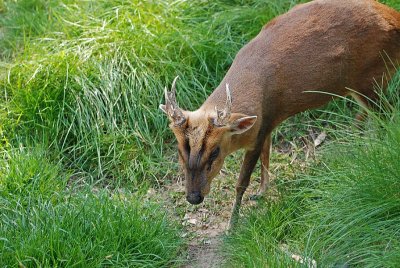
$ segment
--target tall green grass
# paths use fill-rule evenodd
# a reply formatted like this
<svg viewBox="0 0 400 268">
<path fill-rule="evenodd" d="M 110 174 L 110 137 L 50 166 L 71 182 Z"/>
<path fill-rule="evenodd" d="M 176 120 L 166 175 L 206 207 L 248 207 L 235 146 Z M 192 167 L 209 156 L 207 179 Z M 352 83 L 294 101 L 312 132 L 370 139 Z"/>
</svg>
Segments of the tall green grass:
<svg viewBox="0 0 400 268">
<path fill-rule="evenodd" d="M 144 198 L 140 192 L 134 193 L 125 190 L 111 191 L 100 189 L 77 188 L 73 186 L 72 178 L 62 170 L 60 163 L 52 163 L 46 152 L 39 148 L 21 148 L 3 152 L 0 173 L 0 267 L 97 267 L 102 266 L 157 267 L 176 266 L 182 263 L 181 252 L 183 246 L 179 230 L 161 207 Z M 68 190 L 65 186 L 68 182 L 70 185 Z"/>
<path fill-rule="evenodd" d="M 159 207 L 144 199 L 143 195 L 134 191 L 143 191 L 143 182 L 161 183 L 176 165 L 164 163 L 174 158 L 168 151 L 173 141 L 165 118 L 157 108 L 163 100 L 163 87 L 168 86 L 176 75 L 180 75 L 178 100 L 184 109 L 195 109 L 221 80 L 240 47 L 255 35 L 265 22 L 294 5 L 297 1 L 157 1 L 119 0 L 84 1 L 72 0 L 61 1 L 33 0 L 0 1 L 0 265 L 4 266 L 45 267 L 87 267 L 110 266 L 157 267 L 178 266 L 182 255 L 182 244 L 178 230 Z M 121 181 L 131 190 L 115 189 Z M 90 186 L 93 190 L 88 190 L 84 182 L 95 182 Z"/>
<path fill-rule="evenodd" d="M 128 182 L 128 188 L 141 191 L 143 182 L 162 183 L 176 166 L 173 155 L 169 152 L 173 139 L 164 116 L 157 109 L 163 99 L 163 87 L 168 86 L 176 75 L 180 75 L 178 86 L 178 100 L 183 109 L 195 109 L 221 80 L 239 49 L 258 32 L 264 23 L 301 1 L 296 0 L 176 1 L 101 0 L 97 1 L 0 0 L 0 230 L 1 261 L 10 266 L 116 266 L 168 266 L 179 265 L 180 235 L 159 208 L 144 200 L 141 194 L 111 190 L 94 193 L 99 188 Z M 301 224 L 296 224 L 296 216 L 301 215 L 302 207 L 291 209 L 297 202 L 273 203 L 268 211 L 274 219 L 258 222 L 263 226 L 276 226 L 265 233 L 276 241 L 287 241 L 299 229 L 298 236 L 306 234 Z M 249 243 L 249 261 L 262 265 L 267 263 L 259 258 L 261 252 L 276 252 L 272 264 L 290 263 L 291 259 L 272 243 L 260 250 Z M 311 122 L 322 116 L 334 121 L 337 117 L 332 113 L 327 116 L 318 112 L 305 115 Z M 285 135 L 291 132 L 292 124 L 305 121 L 297 118 L 278 131 Z M 317 257 L 318 251 L 308 251 L 301 242 L 296 248 Z M 82 182 L 97 182 L 92 191 L 86 190 Z M 310 239 L 309 246 L 324 248 L 322 244 Z M 345 109 L 347 104 L 340 103 L 332 110 Z M 260 227 L 247 228 L 254 234 Z M 262 236 L 256 241 L 271 241 Z M 277 215 L 281 209 L 289 214 Z M 307 204 L 303 198 L 296 197 L 303 204 Z M 258 249 L 253 256 L 250 249 Z M 232 263 L 241 259 L 232 257 Z"/>
<path fill-rule="evenodd" d="M 20 147 L 18 148 L 9 148 L 6 150 L 0 150 L 0 159 L 1 163 L 0 168 L 0 192 L 1 194 L 10 198 L 22 196 L 39 196 L 43 198 L 50 198 L 54 193 L 66 191 L 65 190 L 67 183 L 67 175 L 65 171 L 63 173 L 61 164 L 51 162 L 49 154 L 41 147 L 33 148 Z"/>
<path fill-rule="evenodd" d="M 59 153 L 61 162 L 68 168 L 74 170 L 87 180 L 100 180 L 108 182 L 121 178 L 125 181 L 134 182 L 143 177 L 155 182 L 161 182 L 160 175 L 168 172 L 165 164 L 165 149 L 171 138 L 165 117 L 158 111 L 158 106 L 163 100 L 163 87 L 169 85 L 177 74 L 182 78 L 178 84 L 178 100 L 184 109 L 195 109 L 221 80 L 240 47 L 258 32 L 263 24 L 273 17 L 285 11 L 299 1 L 200 1 L 107 1 L 85 2 L 73 0 L 66 1 L 20 0 L 3 2 L 0 26 L 3 37 L 0 47 L 3 52 L 3 73 L 0 81 L 3 100 L 0 106 L 0 116 L 3 139 L 10 143 L 23 139 L 44 142 L 50 149 Z"/>
<path fill-rule="evenodd" d="M 134 193 L 121 189 L 113 191 L 96 188 L 90 190 L 88 186 L 78 185 L 73 173 L 65 169 L 61 162 L 54 162 L 52 152 L 42 147 L 24 147 L 21 142 L 19 147 L 6 146 L 0 152 L 0 267 L 72 267 L 126 266 L 135 267 L 156 267 L 175 266 L 182 262 L 182 242 L 179 229 L 160 207 L 145 198 L 140 190 Z"/>
<path fill-rule="evenodd" d="M 12 200 L 0 196 L 1 205 L 0 220 L 1 233 L 0 238 L 1 263 L 2 267 L 69 267 L 73 266 L 80 267 L 116 266 L 121 267 L 160 267 L 173 266 L 182 262 L 179 256 L 182 243 L 177 229 L 173 227 L 160 209 L 153 205 L 144 205 L 135 200 L 124 197 L 120 194 L 113 197 L 104 192 L 97 194 L 86 192 L 82 192 L 68 196 L 37 202 L 36 198 L 23 197 Z"/>
<path fill-rule="evenodd" d="M 397 267 L 400 262 L 400 208 L 399 204 L 400 182 L 400 105 L 399 91 L 400 87 L 400 70 L 393 79 L 386 94 L 378 104 L 379 108 L 377 112 L 371 112 L 365 130 L 361 133 L 353 133 L 348 127 L 339 141 L 333 141 L 324 150 L 319 162 L 314 165 L 309 174 L 298 175 L 292 180 L 280 180 L 277 186 L 281 193 L 280 199 L 259 206 L 255 211 L 246 211 L 250 214 L 236 232 L 227 239 L 227 256 L 233 266 L 255 267 L 259 264 L 263 266 L 276 266 L 276 256 L 287 256 L 283 261 L 279 261 L 279 266 L 287 266 L 288 260 L 293 255 L 302 256 L 304 260 L 315 260 L 319 267 L 330 267 L 346 265 L 350 267 Z M 295 265 L 300 264 L 293 260 L 289 261 Z"/>
</svg>

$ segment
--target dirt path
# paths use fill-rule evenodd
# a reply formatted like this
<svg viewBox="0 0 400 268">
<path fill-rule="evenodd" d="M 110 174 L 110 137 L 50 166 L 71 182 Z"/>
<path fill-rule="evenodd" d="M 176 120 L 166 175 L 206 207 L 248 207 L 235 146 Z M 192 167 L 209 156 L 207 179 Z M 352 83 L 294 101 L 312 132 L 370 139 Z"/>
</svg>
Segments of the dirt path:
<svg viewBox="0 0 400 268">
<path fill-rule="evenodd" d="M 224 259 L 221 253 L 221 247 L 223 244 L 223 237 L 227 230 L 234 198 L 235 196 L 235 175 L 238 171 L 238 167 L 234 167 L 228 171 L 223 169 L 220 175 L 213 181 L 211 194 L 205 198 L 203 203 L 197 206 L 193 206 L 186 201 L 184 185 L 179 181 L 163 187 L 162 191 L 157 191 L 154 194 L 163 199 L 168 204 L 168 209 L 172 209 L 172 213 L 180 222 L 183 226 L 185 231 L 183 237 L 189 241 L 187 256 L 186 254 L 187 261 L 183 268 L 217 268 L 223 266 Z M 249 189 L 247 197 L 245 196 L 246 202 L 246 206 L 250 204 L 249 198 L 250 194 L 255 192 L 259 184 L 255 181 Z M 242 156 L 238 155 L 231 158 L 231 161 L 237 161 Z"/>
<path fill-rule="evenodd" d="M 187 262 L 183 267 L 186 268 L 220 267 L 224 264 L 224 260 L 221 254 L 221 247 L 223 244 L 223 236 L 227 230 L 228 224 L 235 195 L 235 189 L 236 177 L 239 172 L 240 166 L 236 163 L 240 163 L 243 156 L 239 153 L 228 157 L 225 161 L 225 167 L 230 167 L 221 170 L 220 175 L 214 179 L 211 187 L 211 191 L 202 204 L 194 206 L 186 202 L 184 185 L 180 180 L 164 186 L 158 190 L 151 190 L 149 193 L 151 199 L 161 199 L 171 213 L 183 226 L 185 230 L 182 237 L 189 241 L 188 247 Z M 311 142 L 304 142 L 301 140 L 296 143 L 302 145 L 297 147 L 295 142 L 282 144 L 274 150 L 271 166 L 271 171 L 274 177 L 284 177 L 293 176 L 294 170 L 300 170 L 304 168 L 309 157 L 313 157 L 314 153 L 307 145 Z M 243 205 L 245 207 L 252 206 L 257 203 L 250 200 L 250 196 L 256 192 L 259 185 L 259 167 L 255 168 L 250 185 L 245 194 Z M 268 192 L 273 197 L 276 193 L 274 189 Z"/>
<path fill-rule="evenodd" d="M 175 206 L 175 212 L 184 228 L 185 232 L 183 236 L 189 240 L 187 257 L 187 261 L 183 268 L 206 268 L 213 267 L 217 268 L 222 266 L 223 262 L 223 258 L 220 251 L 221 246 L 223 242 L 223 236 L 227 229 L 230 216 L 231 206 L 231 202 L 234 192 L 229 185 L 233 186 L 235 182 L 230 182 L 226 175 L 222 175 L 222 180 L 215 181 L 214 189 L 213 193 L 199 206 L 194 206 L 187 203 L 184 194 L 184 187 L 179 183 L 169 186 L 167 191 L 174 194 L 173 202 Z"/>
<path fill-rule="evenodd" d="M 220 236 L 210 238 L 206 240 L 201 244 L 194 244 L 189 246 L 189 256 L 188 254 L 189 262 L 183 268 L 218 268 L 222 266 L 223 262 L 223 258 L 219 252 L 222 241 Z"/>
</svg>

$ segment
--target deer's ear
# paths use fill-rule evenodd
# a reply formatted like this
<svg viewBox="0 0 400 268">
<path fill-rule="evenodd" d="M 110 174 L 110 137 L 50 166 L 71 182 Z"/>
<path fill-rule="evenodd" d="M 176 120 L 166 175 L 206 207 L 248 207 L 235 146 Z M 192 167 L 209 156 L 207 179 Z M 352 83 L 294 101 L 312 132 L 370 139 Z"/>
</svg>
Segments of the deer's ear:
<svg viewBox="0 0 400 268">
<path fill-rule="evenodd" d="M 229 127 L 232 135 L 233 134 L 240 134 L 245 132 L 251 128 L 253 126 L 257 119 L 257 116 L 244 116 L 237 118 L 230 122 Z"/>
</svg>

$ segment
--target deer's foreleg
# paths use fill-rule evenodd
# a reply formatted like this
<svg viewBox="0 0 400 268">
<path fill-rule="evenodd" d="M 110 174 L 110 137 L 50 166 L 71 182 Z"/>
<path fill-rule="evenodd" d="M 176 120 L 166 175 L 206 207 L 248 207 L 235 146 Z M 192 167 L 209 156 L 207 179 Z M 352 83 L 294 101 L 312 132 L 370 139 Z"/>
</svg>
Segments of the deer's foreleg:
<svg viewBox="0 0 400 268">
<path fill-rule="evenodd" d="M 261 146 L 255 149 L 247 151 L 244 158 L 240 173 L 239 178 L 236 185 L 236 198 L 231 216 L 230 224 L 230 228 L 234 226 L 238 219 L 240 207 L 241 205 L 243 196 L 249 184 L 252 171 L 253 171 L 261 152 Z"/>
</svg>

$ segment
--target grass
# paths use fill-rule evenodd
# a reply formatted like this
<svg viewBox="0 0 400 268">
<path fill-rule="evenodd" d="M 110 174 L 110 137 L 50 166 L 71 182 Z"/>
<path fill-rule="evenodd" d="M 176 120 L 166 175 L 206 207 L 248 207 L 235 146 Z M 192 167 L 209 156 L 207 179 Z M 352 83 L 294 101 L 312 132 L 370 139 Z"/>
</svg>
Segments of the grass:
<svg viewBox="0 0 400 268">
<path fill-rule="evenodd" d="M 235 2 L 215 1 L 206 2 L 174 1 L 143 2 L 139 1 L 98 1 L 94 3 L 69 0 L 59 4 L 54 1 L 31 0 L 5 1 L 0 23 L 4 38 L 2 42 L 4 73 L 0 82 L 4 100 L 1 106 L 1 118 L 4 139 L 11 143 L 21 139 L 45 141 L 47 147 L 59 154 L 64 165 L 80 174 L 82 180 L 111 182 L 121 180 L 132 183 L 145 179 L 160 184 L 160 175 L 170 172 L 161 164 L 166 156 L 164 143 L 168 143 L 172 137 L 168 129 L 166 120 L 158 108 L 163 99 L 163 87 L 169 86 L 173 77 L 180 75 L 178 100 L 185 109 L 194 109 L 219 82 L 222 78 L 239 48 L 259 31 L 265 22 L 294 5 L 296 1 L 239 1 Z"/>
<path fill-rule="evenodd" d="M 51 163 L 47 154 L 44 149 L 38 147 L 30 149 L 28 148 L 20 147 L 1 151 L 1 160 L 2 164 L 0 168 L 0 191 L 5 196 L 13 197 L 24 196 L 39 196 L 43 198 L 50 198 L 54 192 L 61 192 L 65 190 L 67 183 L 66 176 L 59 175 L 62 174 L 61 165 L 58 163 Z"/>
<path fill-rule="evenodd" d="M 176 266 L 182 262 L 181 255 L 182 241 L 180 237 L 181 231 L 159 206 L 145 199 L 141 192 L 132 193 L 126 190 L 110 191 L 96 188 L 91 190 L 88 186 L 66 188 L 66 183 L 73 179 L 63 172 L 59 163 L 51 163 L 42 149 L 21 147 L 3 154 L 3 164 L 0 170 L 0 262 L 2 267 L 95 267 L 104 266 L 155 267 Z"/>
<path fill-rule="evenodd" d="M 388 94 L 379 104 L 381 108 L 379 113 L 370 112 L 371 119 L 362 134 L 348 130 L 342 131 L 342 138 L 333 142 L 327 146 L 319 160 L 307 174 L 299 174 L 291 179 L 279 180 L 276 186 L 280 191 L 281 195 L 280 199 L 260 204 L 256 210 L 245 212 L 249 214 L 236 232 L 227 237 L 226 244 L 229 265 L 246 267 L 285 266 L 300 265 L 290 256 L 297 255 L 308 261 L 315 260 L 320 267 L 332 267 L 339 265 L 352 267 L 397 267 L 400 260 L 400 235 L 399 231 L 400 213 L 398 202 L 400 188 L 399 179 L 400 169 L 399 165 L 400 135 L 399 121 L 400 117 L 399 96 L 400 70 L 392 81 L 388 89 Z"/>
<path fill-rule="evenodd" d="M 157 107 L 163 101 L 163 88 L 169 85 L 176 74 L 181 77 L 178 83 L 178 101 L 184 109 L 196 109 L 219 83 L 225 74 L 238 50 L 257 33 L 264 23 L 303 0 L 172 1 L 106 0 L 96 1 L 0 0 L 0 230 L 1 265 L 6 266 L 46 267 L 65 266 L 91 267 L 106 266 L 176 266 L 180 264 L 184 246 L 174 222 L 167 218 L 160 205 L 156 206 L 142 195 L 148 185 L 161 185 L 168 182 L 177 170 L 173 136 L 167 127 L 167 120 Z M 283 263 L 296 265 L 280 247 L 297 250 L 320 260 L 319 252 L 326 251 L 324 244 L 311 234 L 307 233 L 297 219 L 305 209 L 312 209 L 300 193 L 290 193 L 290 186 L 305 192 L 310 183 L 320 185 L 312 178 L 299 180 L 305 184 L 291 185 L 286 182 L 280 186 L 281 192 L 289 191 L 288 199 L 268 205 L 268 210 L 260 210 L 267 220 L 260 220 L 256 214 L 250 217 L 242 240 L 257 237 L 247 243 L 248 256 L 236 254 L 232 262 L 247 258 L 245 263 L 261 265 Z M 329 113 L 309 112 L 289 120 L 276 131 L 275 142 L 309 134 L 310 128 L 331 128 L 333 136 L 341 137 L 340 127 L 348 124 L 350 113 L 348 102 L 338 101 L 328 106 Z M 389 5 L 399 8 L 398 1 L 386 0 Z M 253 241 L 267 244 L 260 248 L 254 247 Z M 261 259 L 272 252 L 275 256 L 272 260 Z M 264 228 L 267 238 L 257 232 Z M 232 244 L 241 248 L 232 236 Z M 308 243 L 294 243 L 295 238 Z M 339 246 L 336 252 L 344 252 Z M 320 233 L 330 229 L 319 229 Z M 305 206 L 298 207 L 298 201 Z"/>
<path fill-rule="evenodd" d="M 0 1 L 0 205 L 0 245 L 2 266 L 42 267 L 87 267 L 110 266 L 157 267 L 178 266 L 184 256 L 180 230 L 174 227 L 175 222 L 167 217 L 165 212 L 143 196 L 147 185 L 161 185 L 177 168 L 170 149 L 173 143 L 166 119 L 157 107 L 163 101 L 163 87 L 168 86 L 176 75 L 180 75 L 178 100 L 184 109 L 193 109 L 201 103 L 222 78 L 239 48 L 259 31 L 265 22 L 294 5 L 296 1 L 182 1 L 135 1 L 120 0 L 91 2 L 74 0 L 60 1 L 32 0 Z"/>
<path fill-rule="evenodd" d="M 1 197 L 1 219 L 0 224 L 2 231 L 0 242 L 0 249 L 2 253 L 1 263 L 3 267 L 69 267 L 73 266 L 78 267 L 120 266 L 129 267 L 156 267 L 175 266 L 180 262 L 179 251 L 182 242 L 179 236 L 179 231 L 170 224 L 164 213 L 156 206 L 147 204 L 143 206 L 135 197 L 124 196 L 120 194 L 110 197 L 105 191 L 99 193 L 81 192 L 67 196 L 59 196 L 49 200 L 34 197 L 8 198 Z"/>
</svg>

